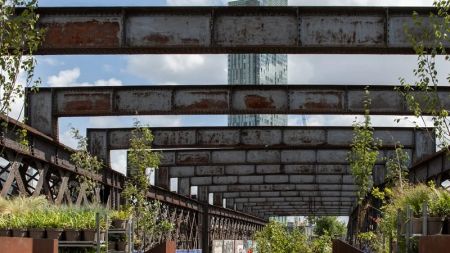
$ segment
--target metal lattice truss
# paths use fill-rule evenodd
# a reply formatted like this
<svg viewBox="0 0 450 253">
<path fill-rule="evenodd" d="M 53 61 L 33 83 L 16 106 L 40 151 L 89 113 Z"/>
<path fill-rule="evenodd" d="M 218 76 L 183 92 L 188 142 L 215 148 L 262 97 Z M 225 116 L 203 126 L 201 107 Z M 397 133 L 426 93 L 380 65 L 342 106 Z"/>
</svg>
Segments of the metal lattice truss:
<svg viewBox="0 0 450 253">
<path fill-rule="evenodd" d="M 8 118 L 8 128 L 2 128 L 0 142 L 0 195 L 4 197 L 19 195 L 28 196 L 35 196 L 44 195 L 49 200 L 56 204 L 72 204 L 81 205 L 94 202 L 103 203 L 113 208 L 117 208 L 120 204 L 120 194 L 125 177 L 107 167 L 103 171 L 102 175 L 96 175 L 88 174 L 73 165 L 70 161 L 70 155 L 75 151 L 59 143 L 32 128 Z M 238 234 L 250 235 L 265 224 L 264 220 L 242 213 L 198 202 L 189 198 L 153 186 L 148 193 L 149 199 L 161 201 L 162 207 L 160 219 L 168 220 L 175 225 L 175 229 L 169 234 L 147 237 L 148 245 L 167 240 L 176 240 L 178 248 L 190 249 L 204 247 L 202 240 L 206 241 L 206 246 L 210 245 L 209 238 L 215 238 L 218 232 L 216 228 L 217 224 L 224 226 L 222 220 L 229 219 L 242 225 L 234 228 Z M 80 176 L 88 176 L 98 181 L 101 186 L 92 193 L 88 193 L 85 187 L 80 186 Z M 22 145 L 17 130 L 25 129 L 28 133 L 27 140 L 28 146 Z M 202 223 L 215 227 L 201 228 Z M 211 224 L 203 221 L 203 220 L 212 220 Z M 223 237 L 227 235 L 218 233 Z"/>
</svg>

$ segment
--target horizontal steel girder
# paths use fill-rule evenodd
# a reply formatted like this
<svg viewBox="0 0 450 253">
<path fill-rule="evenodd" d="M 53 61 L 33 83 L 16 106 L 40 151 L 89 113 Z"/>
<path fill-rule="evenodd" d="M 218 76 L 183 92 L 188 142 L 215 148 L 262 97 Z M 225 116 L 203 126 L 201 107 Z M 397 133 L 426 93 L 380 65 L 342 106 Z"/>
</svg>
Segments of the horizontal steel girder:
<svg viewBox="0 0 450 253">
<path fill-rule="evenodd" d="M 216 85 L 210 86 L 198 85 L 196 86 L 138 86 L 41 88 L 37 93 L 27 89 L 26 101 L 27 109 L 26 119 L 31 126 L 48 135 L 57 136 L 57 117 L 84 116 L 134 115 L 151 115 L 198 114 L 351 114 L 364 114 L 364 86 L 351 86 L 335 85 L 331 86 L 313 85 L 288 85 L 284 86 L 276 85 L 253 86 L 245 85 Z M 403 97 L 391 86 L 374 86 L 369 89 L 372 102 L 370 114 L 389 115 L 412 115 L 411 111 L 407 107 Z M 440 87 L 438 93 L 445 109 L 450 109 L 450 87 Z"/>
<path fill-rule="evenodd" d="M 167 128 L 150 128 L 154 138 L 152 147 L 156 149 L 185 148 L 224 148 L 224 147 L 245 149 L 246 148 L 314 148 L 319 146 L 322 148 L 348 148 L 352 142 L 353 134 L 353 127 L 318 127 L 312 126 L 304 127 L 274 127 L 262 126 L 260 127 L 189 127 Z M 109 161 L 109 150 L 129 149 L 131 136 L 133 128 L 126 128 L 92 129 L 88 128 L 86 136 L 88 140 L 89 151 L 94 155 L 101 158 L 105 161 Z M 401 128 L 391 128 L 382 127 L 374 129 L 374 137 L 382 140 L 383 147 L 393 147 L 400 142 L 406 148 L 413 148 L 417 145 L 419 150 L 424 138 L 429 138 L 432 129 Z"/>
<path fill-rule="evenodd" d="M 314 206 L 312 207 L 331 206 L 345 206 L 343 207 L 351 206 L 355 203 L 353 202 L 329 201 L 320 201 L 316 202 L 308 201 L 301 201 L 293 202 L 295 201 L 292 201 L 288 202 L 270 202 L 264 203 L 256 202 L 252 202 L 240 203 L 244 206 L 251 207 L 256 207 L 254 208 L 261 207 L 272 206 L 276 207 L 281 206 L 286 206 L 305 207 L 309 207 Z"/>
<path fill-rule="evenodd" d="M 312 201 L 313 199 L 316 203 L 320 203 L 321 201 L 328 202 L 340 201 L 343 202 L 351 202 L 355 200 L 355 197 L 350 197 L 348 196 L 338 197 L 319 196 L 315 198 L 309 197 L 268 197 L 246 198 L 234 198 L 234 201 L 237 205 L 237 203 L 258 203 L 279 202 L 285 202 L 283 203 L 295 202 Z"/>
<path fill-rule="evenodd" d="M 351 191 L 357 189 L 355 185 L 345 184 L 287 184 L 284 183 L 280 184 L 273 184 L 237 185 L 232 184 L 230 185 L 214 185 L 208 186 L 208 192 L 231 192 L 229 193 L 237 192 L 252 192 L 273 191 L 277 191 L 281 192 L 281 196 L 293 196 L 294 192 L 299 191 L 306 192 L 312 189 L 319 190 L 337 190 L 336 188 L 342 189 L 340 191 Z"/>
<path fill-rule="evenodd" d="M 446 179 L 450 178 L 450 154 L 445 148 L 429 157 L 415 164 L 410 168 L 409 177 L 410 181 L 415 182 L 427 182 L 430 180 L 436 180 L 436 183 L 441 183 L 438 181 L 442 181 Z"/>
<path fill-rule="evenodd" d="M 118 54 L 141 53 L 156 54 L 179 53 L 311 53 L 414 54 L 405 31 L 405 26 L 411 29 L 413 34 L 423 34 L 424 30 L 431 29 L 428 21 L 423 23 L 427 26 L 419 28 L 414 25 L 413 11 L 417 11 L 420 17 L 427 19 L 433 8 L 329 7 L 173 7 L 168 8 L 154 7 L 95 7 L 59 8 L 39 8 L 39 25 L 47 30 L 44 43 L 37 54 Z"/>
<path fill-rule="evenodd" d="M 339 189 L 334 190 L 334 191 L 329 190 L 325 190 L 315 189 L 317 190 L 294 191 L 262 191 L 240 192 L 223 192 L 223 198 L 227 198 L 248 197 L 303 197 L 308 198 L 308 196 L 323 196 L 333 192 L 333 196 L 355 196 L 352 193 L 356 192 L 356 189 L 352 191 L 348 191 Z M 302 194 L 310 191 L 318 192 L 315 194 Z M 335 187 L 339 188 L 339 186 Z M 329 185 L 324 185 L 327 186 Z M 313 198 L 315 197 L 310 197 Z"/>
<path fill-rule="evenodd" d="M 323 149 L 317 148 L 315 149 L 246 149 L 242 150 L 236 149 L 183 150 L 169 151 L 163 151 L 161 161 L 160 167 L 187 166 L 200 166 L 204 165 L 208 166 L 219 165 L 271 165 L 275 164 L 282 165 L 347 165 L 347 161 L 349 149 Z M 417 155 L 413 153 L 414 151 L 410 149 L 405 149 L 414 162 L 418 157 L 433 154 L 436 146 L 427 145 L 429 150 L 420 150 L 421 154 Z M 393 150 L 380 150 L 379 159 L 376 164 L 380 165 L 384 165 L 383 157 L 391 157 Z"/>
<path fill-rule="evenodd" d="M 352 175 L 345 175 L 341 176 L 337 175 L 288 175 L 271 174 L 267 175 L 245 176 L 224 176 L 202 177 L 190 177 L 190 186 L 203 186 L 208 185 L 212 186 L 225 185 L 248 185 L 271 184 L 291 184 L 295 186 L 297 184 L 330 184 L 334 185 L 338 184 L 347 185 L 354 185 L 354 181 Z"/>
</svg>

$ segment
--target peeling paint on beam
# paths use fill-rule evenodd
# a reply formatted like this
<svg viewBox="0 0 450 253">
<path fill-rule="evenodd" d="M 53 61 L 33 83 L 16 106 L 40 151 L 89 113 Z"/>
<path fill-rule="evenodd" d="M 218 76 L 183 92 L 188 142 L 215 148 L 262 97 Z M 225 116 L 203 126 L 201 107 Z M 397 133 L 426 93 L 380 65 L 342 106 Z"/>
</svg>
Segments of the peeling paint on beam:
<svg viewBox="0 0 450 253">
<path fill-rule="evenodd" d="M 199 85 L 195 86 L 136 86 L 48 88 L 41 88 L 37 94 L 29 89 L 26 90 L 26 118 L 31 126 L 50 136 L 57 136 L 57 117 L 88 116 L 145 115 L 163 115 L 242 114 L 364 114 L 364 86 L 326 85 L 288 85 L 284 86 L 274 85 L 255 86 L 243 85 L 216 85 L 210 86 Z M 411 115 L 411 111 L 407 107 L 404 100 L 399 93 L 395 91 L 393 86 L 372 86 L 370 90 L 370 97 L 372 101 L 371 114 L 378 115 Z M 450 100 L 446 99 L 450 94 L 450 87 L 440 87 L 438 93 L 443 99 L 445 109 L 450 109 Z"/>
<path fill-rule="evenodd" d="M 408 26 L 414 33 L 421 34 L 422 30 L 415 27 L 412 15 L 414 10 L 426 20 L 434 8 L 405 7 L 395 8 L 367 7 L 211 7 L 125 7 L 38 8 L 40 16 L 39 25 L 47 29 L 47 34 L 43 45 L 37 54 L 130 54 L 137 53 L 156 54 L 179 53 L 288 53 L 292 54 L 313 53 L 328 53 L 337 54 L 350 53 L 373 54 L 414 54 L 404 30 L 404 26 Z"/>
</svg>

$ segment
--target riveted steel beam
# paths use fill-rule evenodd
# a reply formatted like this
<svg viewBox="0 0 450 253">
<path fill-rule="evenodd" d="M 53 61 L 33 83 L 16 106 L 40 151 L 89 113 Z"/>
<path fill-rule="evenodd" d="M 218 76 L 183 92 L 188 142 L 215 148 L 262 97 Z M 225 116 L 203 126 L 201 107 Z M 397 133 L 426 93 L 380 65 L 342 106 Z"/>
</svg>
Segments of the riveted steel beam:
<svg viewBox="0 0 450 253">
<path fill-rule="evenodd" d="M 404 31 L 405 25 L 413 33 L 419 35 L 429 30 L 428 17 L 433 8 L 416 8 L 346 7 L 171 7 L 167 8 L 155 7 L 75 7 L 59 8 L 39 8 L 39 26 L 47 29 L 45 41 L 37 54 L 124 54 L 137 53 L 156 54 L 179 53 L 289 53 L 293 54 L 308 53 L 331 53 L 335 54 L 350 53 L 375 54 L 414 54 L 407 36 Z M 419 12 L 419 17 L 426 19 L 422 27 L 417 27 L 412 16 L 413 11 Z"/>
<path fill-rule="evenodd" d="M 48 135 L 57 136 L 57 117 L 86 116 L 141 115 L 210 114 L 364 114 L 364 86 L 326 85 L 288 85 L 284 86 L 274 85 L 255 86 L 245 85 L 216 85 L 210 86 L 199 85 L 195 86 L 131 86 L 97 87 L 42 88 L 36 93 L 27 88 L 26 101 L 26 117 L 28 124 Z M 374 86 L 370 88 L 371 114 L 386 115 L 411 115 L 412 113 L 407 107 L 403 97 L 391 86 Z M 438 93 L 443 102 L 443 108 L 450 109 L 450 87 L 440 87 Z"/>
<path fill-rule="evenodd" d="M 188 127 L 166 128 L 151 128 L 154 139 L 152 147 L 158 149 L 185 148 L 238 148 L 242 149 L 257 148 L 313 148 L 319 146 L 324 149 L 329 148 L 348 148 L 351 143 L 353 135 L 353 127 L 347 127 L 266 127 Z M 112 128 L 94 129 L 88 128 L 86 132 L 90 152 L 105 161 L 109 161 L 109 151 L 119 149 L 129 149 L 131 136 L 133 128 Z M 406 128 L 402 127 L 396 128 L 379 127 L 374 129 L 374 137 L 382 140 L 383 147 L 387 148 L 391 148 L 400 143 L 406 148 L 422 147 L 430 142 L 423 142 L 428 138 L 433 139 L 432 129 L 426 129 Z"/>
<path fill-rule="evenodd" d="M 293 191 L 263 191 L 241 192 L 223 192 L 223 197 L 228 199 L 229 198 L 234 198 L 263 197 L 261 198 L 268 197 L 304 197 L 304 199 L 313 198 L 319 196 L 330 196 L 347 197 L 351 197 L 355 196 L 356 190 L 352 191 L 347 191 L 338 189 L 334 191 L 326 190 L 322 190 L 317 187 L 313 194 L 307 190 L 299 191 L 301 190 Z M 336 189 L 337 188 L 343 188 L 337 185 Z M 322 186 L 327 186 L 326 184 Z M 318 185 L 321 186 L 323 185 Z"/>
</svg>

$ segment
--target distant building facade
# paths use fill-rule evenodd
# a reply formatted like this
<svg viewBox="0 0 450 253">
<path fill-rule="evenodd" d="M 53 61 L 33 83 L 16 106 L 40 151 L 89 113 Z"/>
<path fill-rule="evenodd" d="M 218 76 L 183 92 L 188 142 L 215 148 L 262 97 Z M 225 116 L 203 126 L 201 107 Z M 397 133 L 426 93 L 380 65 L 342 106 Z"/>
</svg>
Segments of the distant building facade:
<svg viewBox="0 0 450 253">
<path fill-rule="evenodd" d="M 287 85 L 287 64 L 288 56 L 285 54 L 230 54 L 228 57 L 228 84 L 233 85 L 233 84 L 254 85 L 274 84 Z M 228 126 L 283 126 L 287 125 L 287 115 L 271 115 L 265 114 L 263 115 L 230 115 L 228 118 Z M 240 0 L 228 2 L 230 6 L 287 6 L 287 0 Z"/>
</svg>

